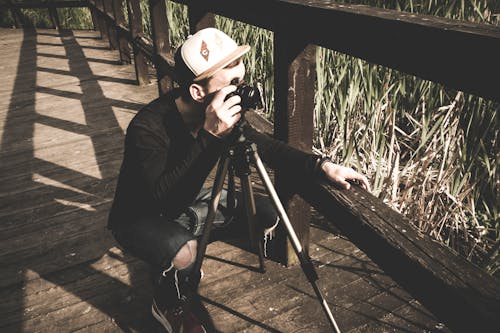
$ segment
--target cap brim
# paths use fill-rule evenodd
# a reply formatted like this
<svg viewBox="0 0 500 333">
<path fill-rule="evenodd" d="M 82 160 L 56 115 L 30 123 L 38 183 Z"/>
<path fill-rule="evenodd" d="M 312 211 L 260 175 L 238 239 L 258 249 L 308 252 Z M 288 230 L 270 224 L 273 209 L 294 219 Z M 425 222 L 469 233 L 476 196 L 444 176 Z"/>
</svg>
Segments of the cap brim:
<svg viewBox="0 0 500 333">
<path fill-rule="evenodd" d="M 240 57 L 249 51 L 251 47 L 248 45 L 240 45 L 232 52 L 227 56 L 199 75 L 195 77 L 193 81 L 200 81 L 210 77 L 228 65 L 232 62 Z"/>
</svg>

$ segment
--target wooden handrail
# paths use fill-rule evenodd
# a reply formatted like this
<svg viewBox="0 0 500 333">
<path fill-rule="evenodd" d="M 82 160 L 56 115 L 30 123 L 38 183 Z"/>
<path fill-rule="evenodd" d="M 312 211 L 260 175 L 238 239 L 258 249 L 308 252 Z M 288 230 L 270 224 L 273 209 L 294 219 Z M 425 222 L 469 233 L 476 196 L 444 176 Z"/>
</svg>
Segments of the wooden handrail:
<svg viewBox="0 0 500 333">
<path fill-rule="evenodd" d="M 51 7 L 60 8 L 88 7 L 88 0 L 66 0 L 68 1 L 60 0 L 37 0 L 35 1 L 25 1 L 17 3 L 18 2 L 11 2 L 3 4 L 0 4 L 0 9 L 9 9 L 13 8 L 20 9 L 45 8 Z"/>
<path fill-rule="evenodd" d="M 431 16 L 407 13 L 361 5 L 346 5 L 338 4 L 334 1 L 314 0 L 303 1 L 299 0 L 215 0 L 207 1 L 185 0 L 173 0 L 173 1 L 238 20 L 273 31 L 284 31 L 291 36 L 307 40 L 311 43 L 357 57 L 372 63 L 380 64 L 425 79 L 441 83 L 449 87 L 500 102 L 500 67 L 497 62 L 500 57 L 500 27 L 491 25 L 453 20 Z"/>
</svg>

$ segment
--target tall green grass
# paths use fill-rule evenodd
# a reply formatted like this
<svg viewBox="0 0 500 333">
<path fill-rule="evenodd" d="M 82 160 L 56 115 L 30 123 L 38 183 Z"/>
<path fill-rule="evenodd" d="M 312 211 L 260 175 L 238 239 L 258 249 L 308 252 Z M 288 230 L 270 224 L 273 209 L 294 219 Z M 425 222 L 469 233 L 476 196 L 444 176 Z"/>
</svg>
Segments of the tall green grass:
<svg viewBox="0 0 500 333">
<path fill-rule="evenodd" d="M 93 24 L 89 8 L 58 8 L 57 10 L 60 23 L 62 28 L 71 29 L 93 29 Z M 53 28 L 53 26 L 47 9 L 21 9 L 20 12 L 25 25 L 28 25 L 40 28 Z M 0 27 L 14 27 L 14 19 L 10 11 L 0 11 Z M 6 1 L 0 1 L 1 4 Z"/>
</svg>

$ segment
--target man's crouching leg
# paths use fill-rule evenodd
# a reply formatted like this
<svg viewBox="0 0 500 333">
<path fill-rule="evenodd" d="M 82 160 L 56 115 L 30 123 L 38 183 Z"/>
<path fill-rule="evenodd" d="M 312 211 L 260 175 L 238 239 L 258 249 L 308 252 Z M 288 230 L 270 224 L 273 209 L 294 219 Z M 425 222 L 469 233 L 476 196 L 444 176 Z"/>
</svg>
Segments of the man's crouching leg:
<svg viewBox="0 0 500 333">
<path fill-rule="evenodd" d="M 193 239 L 189 241 L 179 249 L 169 266 L 164 268 L 161 272 L 156 283 L 155 299 L 158 305 L 167 306 L 176 305 L 183 296 L 187 297 L 186 293 L 189 292 L 188 287 L 185 282 L 192 270 L 194 262 L 196 258 L 197 246 L 197 241 Z"/>
<path fill-rule="evenodd" d="M 156 285 L 155 295 L 153 301 L 152 311 L 153 315 L 166 329 L 169 333 L 178 332 L 202 333 L 207 331 L 199 319 L 200 314 L 204 317 L 208 314 L 199 301 L 195 291 L 191 289 L 192 287 L 186 282 L 192 271 L 196 257 L 197 249 L 197 240 L 190 240 L 177 252 L 170 265 L 162 271 Z"/>
</svg>

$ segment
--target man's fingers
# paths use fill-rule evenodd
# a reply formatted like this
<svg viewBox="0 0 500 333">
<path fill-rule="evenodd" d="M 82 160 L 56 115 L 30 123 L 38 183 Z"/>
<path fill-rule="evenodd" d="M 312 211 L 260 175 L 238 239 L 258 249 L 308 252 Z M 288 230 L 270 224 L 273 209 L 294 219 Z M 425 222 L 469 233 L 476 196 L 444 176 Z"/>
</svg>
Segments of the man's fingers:
<svg viewBox="0 0 500 333">
<path fill-rule="evenodd" d="M 337 178 L 337 183 L 343 187 L 344 189 L 349 190 L 351 185 L 344 179 L 340 178 Z"/>
<path fill-rule="evenodd" d="M 362 184 L 365 189 L 366 190 L 370 192 L 371 191 L 370 184 L 367 178 L 368 177 L 362 176 L 362 181 L 361 179 Z"/>
<path fill-rule="evenodd" d="M 224 101 L 226 97 L 229 93 L 233 92 L 238 88 L 234 85 L 230 85 L 222 88 L 216 93 L 212 101 L 212 103 L 215 103 L 216 105 L 220 105 L 225 102 Z M 234 97 L 234 96 L 229 99 L 227 100 L 229 100 Z"/>
<path fill-rule="evenodd" d="M 241 117 L 241 114 L 239 113 L 237 113 L 232 116 L 231 121 L 229 125 L 231 126 L 229 127 L 232 127 L 238 122 Z"/>
<path fill-rule="evenodd" d="M 240 103 L 241 101 L 241 97 L 239 95 L 236 95 L 232 96 L 223 102 L 227 105 L 235 105 Z"/>
<path fill-rule="evenodd" d="M 370 191 L 370 186 L 368 180 L 365 176 L 358 174 L 356 179 L 360 182 L 360 184 L 365 190 Z"/>
<path fill-rule="evenodd" d="M 240 113 L 242 109 L 241 105 L 237 104 L 238 105 L 235 105 L 228 110 L 228 115 L 229 117 L 233 117 L 239 114 L 241 114 Z"/>
<path fill-rule="evenodd" d="M 365 176 L 360 174 L 356 172 L 354 172 L 352 179 L 358 181 L 358 182 L 365 190 L 370 191 L 370 185 L 368 180 Z"/>
</svg>

